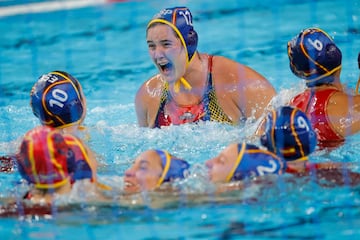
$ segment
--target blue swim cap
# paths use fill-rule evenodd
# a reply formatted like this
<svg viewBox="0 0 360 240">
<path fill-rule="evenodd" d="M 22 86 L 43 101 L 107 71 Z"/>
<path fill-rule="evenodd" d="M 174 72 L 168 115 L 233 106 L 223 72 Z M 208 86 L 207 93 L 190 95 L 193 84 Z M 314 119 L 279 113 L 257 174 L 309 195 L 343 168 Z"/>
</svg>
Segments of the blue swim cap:
<svg viewBox="0 0 360 240">
<path fill-rule="evenodd" d="M 330 36 L 322 30 L 317 28 L 310 28 L 304 30 L 297 36 L 290 41 L 288 43 L 287 47 L 290 64 L 290 68 L 295 75 L 306 80 L 306 85 L 309 87 L 320 85 L 326 83 L 330 83 L 335 79 L 331 78 L 326 78 L 341 68 L 342 55 L 340 49 L 335 44 Z"/>
<path fill-rule="evenodd" d="M 84 99 L 81 86 L 77 79 L 65 72 L 59 71 L 55 71 L 41 76 L 32 88 L 30 95 L 30 105 L 35 116 L 39 118 L 42 124 L 54 127 L 63 127 L 79 123 L 84 118 L 85 112 Z"/>
<path fill-rule="evenodd" d="M 180 39 L 186 51 L 187 55 L 188 62 L 190 62 L 196 51 L 197 47 L 198 40 L 198 36 L 196 32 L 193 27 L 193 20 L 192 15 L 190 11 L 187 7 L 174 7 L 172 8 L 166 8 L 162 10 L 157 14 L 154 17 L 149 23 L 147 28 L 150 28 L 152 24 L 157 23 L 162 23 L 167 25 L 171 27 L 176 33 Z"/>
<path fill-rule="evenodd" d="M 260 176 L 268 174 L 281 174 L 285 168 L 286 164 L 277 156 L 273 153 L 268 151 L 259 149 L 257 146 L 250 144 L 242 143 L 237 145 L 238 151 L 238 155 L 235 163 L 226 180 L 227 182 L 231 181 L 235 181 L 242 180 L 249 177 L 253 177 Z"/>
<path fill-rule="evenodd" d="M 182 159 L 177 158 L 171 155 L 166 151 L 160 150 L 155 150 L 156 152 L 160 157 L 163 170 L 163 172 L 157 184 L 158 188 L 163 182 L 167 182 L 171 181 L 175 179 L 181 179 L 185 178 L 185 171 L 190 168 L 190 164 L 186 161 Z"/>
<path fill-rule="evenodd" d="M 317 137 L 307 116 L 299 109 L 288 106 L 278 108 L 275 112 L 274 110 L 267 115 L 266 119 L 265 132 L 261 137 L 261 143 L 270 151 L 283 158 L 288 161 L 296 160 L 307 156 L 314 151 L 317 143 Z"/>
</svg>

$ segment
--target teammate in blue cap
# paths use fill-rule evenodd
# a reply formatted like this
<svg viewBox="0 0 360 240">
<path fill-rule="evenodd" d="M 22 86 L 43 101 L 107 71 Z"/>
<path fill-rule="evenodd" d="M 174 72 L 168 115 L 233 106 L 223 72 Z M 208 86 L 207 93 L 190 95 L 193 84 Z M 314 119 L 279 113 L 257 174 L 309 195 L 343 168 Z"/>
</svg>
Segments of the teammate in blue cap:
<svg viewBox="0 0 360 240">
<path fill-rule="evenodd" d="M 296 108 L 289 106 L 284 106 L 270 112 L 263 123 L 264 131 L 261 137 L 261 143 L 267 150 L 261 149 L 253 145 L 244 143 L 234 143 L 225 148 L 219 155 L 205 162 L 208 168 L 210 180 L 215 183 L 224 183 L 246 179 L 269 174 L 279 174 L 287 173 L 303 175 L 315 174 L 317 180 L 325 180 L 336 185 L 358 185 L 360 182 L 360 174 L 352 171 L 347 163 L 337 162 L 324 162 L 314 163 L 309 160 L 309 155 L 315 151 L 317 144 L 317 136 L 311 125 L 310 121 L 302 111 Z"/>
<path fill-rule="evenodd" d="M 262 130 L 261 143 L 267 150 L 261 149 L 254 145 L 243 143 L 239 144 L 235 143 L 231 144 L 226 148 L 216 157 L 207 161 L 206 164 L 209 170 L 210 179 L 214 182 L 226 182 L 242 180 L 248 177 L 254 177 L 269 174 L 280 174 L 299 165 L 299 172 L 301 167 L 305 166 L 304 162 L 308 162 L 308 155 L 314 151 L 317 143 L 316 133 L 314 132 L 306 115 L 298 109 L 288 106 L 284 106 L 270 112 L 266 117 L 262 123 Z"/>
<path fill-rule="evenodd" d="M 309 158 L 310 154 L 316 150 L 317 142 L 317 136 L 308 117 L 299 109 L 289 106 L 284 106 L 270 112 L 265 119 L 265 130 L 261 138 L 262 145 L 282 159 L 285 160 L 286 166 L 286 172 L 299 175 L 306 175 L 310 174 L 314 175 L 319 184 L 326 185 L 332 185 L 336 186 L 341 185 L 360 185 L 360 173 L 351 170 L 351 164 L 342 162 L 334 162 L 330 161 L 322 162 L 312 162 Z"/>
<path fill-rule="evenodd" d="M 332 147 L 340 145 L 345 139 L 346 136 L 356 133 L 360 130 L 360 110 L 358 106 L 360 105 L 360 95 L 349 94 L 342 86 L 340 80 L 342 57 L 342 53 L 333 40 L 326 32 L 318 28 L 309 28 L 302 31 L 294 38 L 288 42 L 288 55 L 290 63 L 290 68 L 295 75 L 305 81 L 307 89 L 293 98 L 290 104 L 300 109 L 307 114 L 310 119 L 312 125 L 317 134 L 319 145 L 326 147 Z"/>
<path fill-rule="evenodd" d="M 33 85 L 30 95 L 30 105 L 35 116 L 40 120 L 43 125 L 54 127 L 61 129 L 65 132 L 75 133 L 81 127 L 86 115 L 86 100 L 80 82 L 74 77 L 68 73 L 63 71 L 53 71 L 39 77 L 38 81 Z"/>
<path fill-rule="evenodd" d="M 221 56 L 215 56 L 197 52 L 198 40 L 198 35 L 194 28 L 192 14 L 187 7 L 173 7 L 161 10 L 147 25 L 146 38 L 150 56 L 158 70 L 158 74 L 154 75 L 142 85 L 138 91 L 135 99 L 137 118 L 140 126 L 157 127 L 204 121 L 214 121 L 237 124 L 243 120 L 252 117 L 259 118 L 267 105 L 275 94 L 275 90 L 265 78 L 251 68 Z"/>
<path fill-rule="evenodd" d="M 85 149 L 93 166 L 97 166 L 96 154 L 83 141 L 88 139 L 89 135 L 86 129 L 83 125 L 84 120 L 86 116 L 86 101 L 81 84 L 75 77 L 68 73 L 63 71 L 53 71 L 39 77 L 37 81 L 33 86 L 30 95 L 30 105 L 34 114 L 40 121 L 43 125 L 53 127 L 59 129 L 61 132 L 71 134 L 79 137 L 82 141 L 82 145 Z M 72 140 L 66 140 L 70 142 Z"/>
<path fill-rule="evenodd" d="M 88 133 L 84 131 L 85 129 L 82 125 L 86 115 L 86 100 L 80 82 L 74 77 L 68 73 L 63 71 L 53 71 L 40 76 L 33 86 L 30 93 L 30 105 L 34 115 L 39 119 L 42 125 L 58 128 L 62 133 L 68 133 L 88 138 Z M 0 172 L 8 171 L 12 171 L 14 165 L 13 156 L 5 156 L 0 158 Z M 95 156 L 87 146 L 85 145 L 93 162 L 96 164 Z"/>
<path fill-rule="evenodd" d="M 88 153 L 82 142 L 75 136 L 68 134 L 62 134 L 58 129 L 47 126 L 37 126 L 26 133 L 20 145 L 18 153 L 15 157 L 19 172 L 24 179 L 31 185 L 29 191 L 23 198 L 35 203 L 46 203 L 51 204 L 55 194 L 67 194 L 71 191 L 72 187 L 75 182 L 87 182 L 92 185 L 98 187 L 102 190 L 110 190 L 111 188 L 97 181 L 96 170 L 96 166 L 90 161 Z"/>
<path fill-rule="evenodd" d="M 265 129 L 260 139 L 263 146 L 287 162 L 287 167 L 295 166 L 299 165 L 301 167 L 305 166 L 308 162 L 308 156 L 315 151 L 317 143 L 317 138 L 316 133 L 313 129 L 309 120 L 305 113 L 298 109 L 290 106 L 283 106 L 269 112 L 266 117 L 264 123 Z"/>
<path fill-rule="evenodd" d="M 182 159 L 177 158 L 166 151 L 160 150 L 147 150 L 142 153 L 135 159 L 134 164 L 130 168 L 126 170 L 124 178 L 124 191 L 127 193 L 134 193 L 144 191 L 152 191 L 157 189 L 163 184 L 167 182 L 171 182 L 177 179 L 181 179 L 185 178 L 187 169 L 190 167 L 189 163 Z"/>
<path fill-rule="evenodd" d="M 208 169 L 209 178 L 214 183 L 227 183 L 229 182 L 243 180 L 247 178 L 251 178 L 269 174 L 281 174 L 285 172 L 286 164 L 282 159 L 272 152 L 260 149 L 255 145 L 244 143 L 232 143 L 219 153 L 219 155 L 214 158 L 207 160 L 205 164 Z"/>
<path fill-rule="evenodd" d="M 68 73 L 63 71 L 53 71 L 39 77 L 33 86 L 30 93 L 30 105 L 34 115 L 39 119 L 42 125 L 47 126 L 54 127 L 60 130 L 61 132 L 73 134 L 83 138 L 88 138 L 88 134 L 82 124 L 86 115 L 86 100 L 80 82 L 74 77 Z M 3 166 L 0 171 L 11 171 L 13 165 L 12 156 L 5 156 L 1 158 L 1 166 Z M 93 162 L 96 163 L 95 156 L 88 147 L 84 144 Z"/>
<path fill-rule="evenodd" d="M 284 106 L 270 112 L 262 123 L 262 131 L 261 142 L 267 149 L 265 150 L 253 145 L 244 143 L 239 144 L 235 143 L 231 144 L 226 148 L 216 157 L 207 161 L 206 164 L 209 170 L 210 179 L 214 182 L 226 182 L 242 180 L 248 177 L 254 177 L 269 174 L 283 174 L 291 165 L 308 160 L 308 155 L 314 151 L 317 143 L 316 133 L 314 132 L 306 115 L 298 109 L 288 106 Z"/>
</svg>

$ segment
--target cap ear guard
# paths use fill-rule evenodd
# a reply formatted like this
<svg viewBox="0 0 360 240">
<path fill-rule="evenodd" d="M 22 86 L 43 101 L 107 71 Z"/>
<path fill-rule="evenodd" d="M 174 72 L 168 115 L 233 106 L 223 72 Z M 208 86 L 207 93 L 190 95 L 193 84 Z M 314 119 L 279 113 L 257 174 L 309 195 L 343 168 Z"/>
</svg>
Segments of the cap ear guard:
<svg viewBox="0 0 360 240">
<path fill-rule="evenodd" d="M 188 59 L 189 57 L 189 62 L 192 59 L 197 49 L 198 41 L 198 36 L 197 32 L 193 29 L 189 31 L 186 42 L 189 54 Z"/>
<path fill-rule="evenodd" d="M 26 172 L 25 168 L 23 166 L 24 161 L 21 160 L 21 156 L 22 157 L 19 153 L 16 157 L 17 168 L 22 178 L 26 180 L 26 181 L 32 183 L 30 182 L 34 182 L 33 181 Z M 28 143 L 24 142 L 23 143 L 21 146 L 20 154 L 21 153 L 25 151 L 26 151 L 27 147 L 28 146 L 24 146 Z M 26 162 L 25 163 L 26 165 Z"/>
<path fill-rule="evenodd" d="M 237 170 L 243 157 L 244 153 L 246 149 L 246 144 L 244 143 L 240 144 L 237 144 L 237 152 L 238 154 L 234 164 L 232 168 L 229 172 L 229 173 L 226 178 L 225 181 L 228 182 L 232 180 L 240 180 L 243 178 L 242 176 L 240 177 L 241 174 L 237 173 Z"/>
</svg>

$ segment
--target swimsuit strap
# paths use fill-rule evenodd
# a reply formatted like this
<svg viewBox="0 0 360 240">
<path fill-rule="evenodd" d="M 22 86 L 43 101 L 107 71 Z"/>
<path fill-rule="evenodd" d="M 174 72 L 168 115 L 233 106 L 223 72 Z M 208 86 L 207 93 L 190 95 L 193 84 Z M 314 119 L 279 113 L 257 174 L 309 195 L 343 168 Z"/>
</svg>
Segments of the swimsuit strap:
<svg viewBox="0 0 360 240">
<path fill-rule="evenodd" d="M 159 107 L 157 115 L 155 119 L 154 127 L 158 128 L 162 126 L 161 125 L 159 122 L 159 117 L 162 113 L 164 116 L 164 111 L 165 105 L 168 100 L 168 92 L 169 86 L 167 82 L 165 82 L 163 87 L 162 90 L 160 101 Z"/>
<path fill-rule="evenodd" d="M 209 55 L 208 58 L 208 75 L 206 89 L 203 97 L 204 111 L 206 115 L 203 118 L 203 120 L 212 120 L 220 122 L 232 123 L 232 122 L 222 109 L 217 100 L 212 74 L 213 66 L 213 55 Z M 243 117 L 246 120 L 244 113 L 240 110 Z"/>
<path fill-rule="evenodd" d="M 202 101 L 204 108 L 204 112 L 205 114 L 202 119 L 205 121 L 207 121 L 211 120 L 211 112 L 209 108 L 210 101 L 210 93 L 215 90 L 213 89 L 212 74 L 212 69 L 213 59 L 213 55 L 209 55 L 208 58 L 208 75 L 205 87 L 204 95 L 203 96 Z"/>
<path fill-rule="evenodd" d="M 232 122 L 219 105 L 216 96 L 215 89 L 213 83 L 212 75 L 213 65 L 213 55 L 208 55 L 208 75 L 206 80 L 204 93 L 201 100 L 198 104 L 202 104 L 203 108 L 203 115 L 200 120 L 207 121 L 216 121 L 221 122 L 232 123 Z M 160 101 L 159 108 L 155 121 L 155 127 L 160 127 L 161 123 L 159 122 L 162 115 L 164 115 L 164 110 L 166 103 L 172 101 L 171 95 L 169 91 L 169 83 L 165 82 L 163 87 Z M 242 115 L 245 116 L 243 112 L 240 110 Z"/>
<path fill-rule="evenodd" d="M 209 108 L 207 108 L 209 101 L 209 95 L 210 91 L 213 91 L 212 73 L 213 55 L 209 55 L 208 58 L 208 74 L 207 81 L 205 84 L 205 90 L 201 100 L 199 103 L 201 103 L 201 101 L 204 105 L 205 111 L 208 116 L 209 112 L 206 110 Z M 166 102 L 168 102 L 172 100 L 172 97 L 169 91 L 169 86 L 167 81 L 163 90 L 163 91 L 161 99 L 161 108 L 162 106 L 162 109 Z M 202 120 L 206 120 L 208 119 L 204 119 Z"/>
</svg>

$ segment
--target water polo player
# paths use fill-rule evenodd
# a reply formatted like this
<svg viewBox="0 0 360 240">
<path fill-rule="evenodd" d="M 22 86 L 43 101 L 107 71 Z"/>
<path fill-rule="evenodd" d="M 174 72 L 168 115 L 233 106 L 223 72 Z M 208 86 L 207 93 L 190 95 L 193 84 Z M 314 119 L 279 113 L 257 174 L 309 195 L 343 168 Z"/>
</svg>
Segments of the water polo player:
<svg viewBox="0 0 360 240">
<path fill-rule="evenodd" d="M 259 118 L 262 114 L 264 109 L 275 94 L 275 90 L 267 80 L 253 69 L 224 57 L 201 53 L 197 52 L 198 36 L 193 26 L 193 15 L 187 7 L 174 7 L 161 10 L 148 24 L 146 31 L 146 38 L 150 56 L 159 72 L 144 83 L 137 92 L 135 102 L 138 122 L 140 126 L 157 127 L 203 121 L 215 121 L 236 124 L 250 117 Z"/>
<path fill-rule="evenodd" d="M 91 137 L 89 133 L 82 124 L 86 116 L 86 100 L 80 82 L 74 77 L 68 73 L 61 71 L 54 71 L 43 75 L 39 78 L 32 88 L 30 95 L 30 105 L 35 116 L 38 117 L 42 124 L 60 129 L 64 133 L 74 134 L 75 135 L 86 141 Z M 83 144 L 93 165 L 97 165 L 96 154 L 85 144 Z"/>
<path fill-rule="evenodd" d="M 319 145 L 326 147 L 330 147 L 337 146 L 343 142 L 346 136 L 356 133 L 360 130 L 360 111 L 358 107 L 360 104 L 360 95 L 352 95 L 346 92 L 341 84 L 340 79 L 342 57 L 342 53 L 328 34 L 319 28 L 309 28 L 302 31 L 294 38 L 288 42 L 288 52 L 290 68 L 295 75 L 305 81 L 307 89 L 293 98 L 290 104 L 301 109 L 309 116 L 312 125 L 317 134 Z"/>
<path fill-rule="evenodd" d="M 299 175 L 305 175 L 312 174 L 316 177 L 314 178 L 319 184 L 328 186 L 351 185 L 360 185 L 360 173 L 354 172 L 351 169 L 351 164 L 344 162 L 335 162 L 329 161 L 312 163 L 314 162 L 309 161 L 309 155 L 316 150 L 317 140 L 316 133 L 313 129 L 310 121 L 306 115 L 300 110 L 296 108 L 288 106 L 283 106 L 269 113 L 266 118 L 265 125 L 265 132 L 261 138 L 261 142 L 267 149 L 286 161 L 286 172 Z"/>
<path fill-rule="evenodd" d="M 32 88 L 30 95 L 30 105 L 35 116 L 40 120 L 43 125 L 59 128 L 66 132 L 74 133 L 81 125 L 86 115 L 86 100 L 81 85 L 78 80 L 66 72 L 60 71 L 54 71 L 41 76 Z"/>
<path fill-rule="evenodd" d="M 308 118 L 305 113 L 298 109 L 290 106 L 283 106 L 269 112 L 265 120 L 265 129 L 264 133 L 261 137 L 261 144 L 267 148 L 267 149 L 283 159 L 287 161 L 303 161 L 308 160 L 308 155 L 315 150 L 317 143 L 317 137 L 315 131 L 314 131 Z"/>
<path fill-rule="evenodd" d="M 22 140 L 19 152 L 16 157 L 19 172 L 24 179 L 33 186 L 24 198 L 30 200 L 34 203 L 46 203 L 51 204 L 54 194 L 66 194 L 70 192 L 73 184 L 76 182 L 85 180 L 91 183 L 96 183 L 96 167 L 91 162 L 81 141 L 74 136 L 70 135 L 64 135 L 57 129 L 46 126 L 39 126 L 27 132 Z"/>
<path fill-rule="evenodd" d="M 260 149 L 255 145 L 243 143 L 232 143 L 219 153 L 219 155 L 212 159 L 206 161 L 206 166 L 208 170 L 210 180 L 215 183 L 224 183 L 246 179 L 269 174 L 282 174 L 285 170 L 285 162 L 273 153 L 265 150 Z"/>
<path fill-rule="evenodd" d="M 134 193 L 144 191 L 150 191 L 155 190 L 165 183 L 173 181 L 177 179 L 182 179 L 186 176 L 186 172 L 190 165 L 184 160 L 175 157 L 166 151 L 160 150 L 147 150 L 139 155 L 135 160 L 134 164 L 130 168 L 125 171 L 124 182 L 124 191 L 128 193 Z"/>
</svg>

